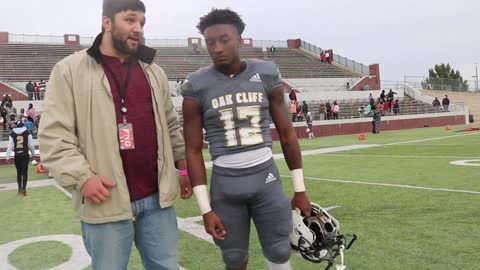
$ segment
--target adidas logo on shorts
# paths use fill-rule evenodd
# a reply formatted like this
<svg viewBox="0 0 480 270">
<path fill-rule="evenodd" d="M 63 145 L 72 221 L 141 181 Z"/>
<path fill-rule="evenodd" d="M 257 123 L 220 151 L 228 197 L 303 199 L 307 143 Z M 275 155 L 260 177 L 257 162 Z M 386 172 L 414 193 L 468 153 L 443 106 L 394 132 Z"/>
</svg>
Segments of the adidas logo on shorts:
<svg viewBox="0 0 480 270">
<path fill-rule="evenodd" d="M 278 179 L 271 173 L 269 173 L 265 181 L 265 183 L 269 183 L 276 180 Z"/>
<path fill-rule="evenodd" d="M 252 82 L 262 82 L 262 81 L 259 74 L 257 73 L 251 77 L 249 81 Z"/>
</svg>

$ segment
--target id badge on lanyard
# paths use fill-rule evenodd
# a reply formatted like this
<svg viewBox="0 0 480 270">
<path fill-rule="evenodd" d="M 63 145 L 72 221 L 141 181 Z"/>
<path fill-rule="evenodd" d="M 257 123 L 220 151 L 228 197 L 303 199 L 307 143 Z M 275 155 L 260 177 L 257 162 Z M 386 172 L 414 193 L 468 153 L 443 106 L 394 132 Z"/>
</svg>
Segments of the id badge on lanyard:
<svg viewBox="0 0 480 270">
<path fill-rule="evenodd" d="M 126 122 L 118 124 L 118 131 L 120 143 L 120 149 L 123 150 L 130 150 L 135 149 L 133 126 L 131 123 L 127 123 Z"/>
<path fill-rule="evenodd" d="M 126 93 L 128 89 L 128 84 L 129 84 L 132 66 L 133 61 L 132 60 L 129 62 L 127 74 L 123 88 L 121 88 L 120 84 L 115 74 L 108 65 L 107 63 L 104 63 L 105 68 L 112 74 L 115 84 L 120 96 L 121 100 L 120 111 L 123 117 L 123 122 L 118 125 L 118 131 L 120 146 L 120 150 L 130 150 L 135 149 L 134 137 L 133 126 L 132 124 L 127 122 L 126 113 L 127 115 L 127 108 L 125 103 Z"/>
</svg>

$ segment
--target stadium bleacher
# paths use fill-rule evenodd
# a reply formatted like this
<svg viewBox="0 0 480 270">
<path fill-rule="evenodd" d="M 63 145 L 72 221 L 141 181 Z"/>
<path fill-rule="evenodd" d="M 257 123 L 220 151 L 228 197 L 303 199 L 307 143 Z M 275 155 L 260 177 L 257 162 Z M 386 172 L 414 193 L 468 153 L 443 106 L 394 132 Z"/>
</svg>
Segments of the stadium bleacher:
<svg viewBox="0 0 480 270">
<path fill-rule="evenodd" d="M 0 44 L 0 80 L 22 82 L 31 80 L 36 81 L 43 79 L 48 80 L 51 70 L 56 63 L 65 57 L 78 51 L 86 48 L 81 46 L 37 44 Z M 304 53 L 296 49 L 278 48 L 274 59 L 268 59 L 275 61 L 283 77 L 288 78 L 342 78 L 355 77 L 357 75 L 331 64 L 323 63 L 318 59 L 310 55 Z M 205 49 L 198 49 L 195 54 L 191 48 L 185 47 L 161 47 L 156 48 L 158 51 L 155 62 L 165 69 L 168 77 L 173 80 L 177 78 L 184 78 L 190 73 L 202 67 L 210 66 L 211 61 L 209 56 Z M 244 58 L 254 58 L 263 59 L 263 54 L 261 48 L 242 48 L 241 53 Z"/>
</svg>

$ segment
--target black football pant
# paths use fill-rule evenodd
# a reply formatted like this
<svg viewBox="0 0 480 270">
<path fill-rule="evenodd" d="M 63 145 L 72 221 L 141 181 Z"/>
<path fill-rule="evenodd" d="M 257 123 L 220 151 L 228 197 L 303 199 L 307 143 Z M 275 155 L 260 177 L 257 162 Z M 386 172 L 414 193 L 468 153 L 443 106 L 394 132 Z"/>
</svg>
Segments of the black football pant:
<svg viewBox="0 0 480 270">
<path fill-rule="evenodd" d="M 28 178 L 28 174 L 29 156 L 27 155 L 28 156 L 19 157 L 15 156 L 15 165 L 17 172 L 17 176 L 18 192 L 22 192 L 26 191 L 26 187 Z"/>
</svg>

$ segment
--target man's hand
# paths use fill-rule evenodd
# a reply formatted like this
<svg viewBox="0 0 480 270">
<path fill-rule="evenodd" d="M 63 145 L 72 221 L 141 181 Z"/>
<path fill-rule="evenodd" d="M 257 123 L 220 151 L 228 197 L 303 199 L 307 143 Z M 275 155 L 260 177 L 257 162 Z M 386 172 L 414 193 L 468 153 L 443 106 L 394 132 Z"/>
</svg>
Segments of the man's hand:
<svg viewBox="0 0 480 270">
<path fill-rule="evenodd" d="M 292 209 L 298 208 L 306 218 L 311 216 L 311 205 L 310 201 L 307 196 L 306 192 L 296 192 L 293 197 L 291 201 Z"/>
<path fill-rule="evenodd" d="M 190 180 L 188 175 L 186 176 L 180 176 L 179 182 L 180 186 L 181 198 L 185 200 L 191 198 L 192 194 L 192 188 Z"/>
<path fill-rule="evenodd" d="M 226 233 L 224 226 L 222 222 L 215 212 L 211 211 L 203 215 L 204 226 L 207 233 L 211 235 L 214 239 L 219 240 L 224 240 Z"/>
<path fill-rule="evenodd" d="M 100 204 L 106 200 L 110 197 L 110 193 L 108 188 L 112 188 L 116 186 L 116 182 L 113 181 L 101 176 L 93 176 L 87 180 L 80 190 L 84 198 L 88 200 L 91 203 Z"/>
</svg>

